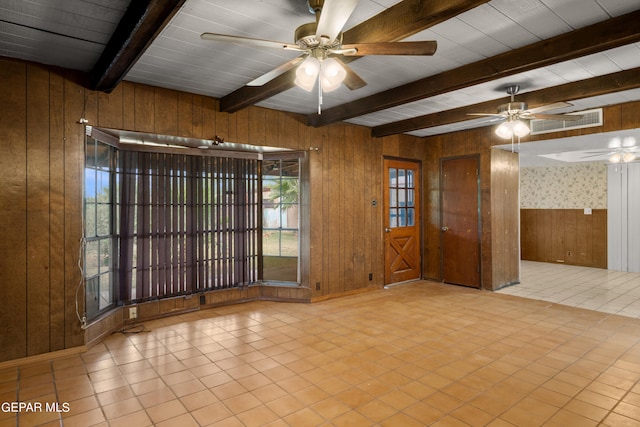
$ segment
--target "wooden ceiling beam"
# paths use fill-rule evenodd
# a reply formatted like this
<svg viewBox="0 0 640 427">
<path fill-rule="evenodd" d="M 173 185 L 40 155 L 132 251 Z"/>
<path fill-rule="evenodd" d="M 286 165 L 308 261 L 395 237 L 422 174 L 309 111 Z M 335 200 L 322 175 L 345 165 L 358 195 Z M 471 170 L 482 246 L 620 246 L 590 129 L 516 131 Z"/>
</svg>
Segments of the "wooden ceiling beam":
<svg viewBox="0 0 640 427">
<path fill-rule="evenodd" d="M 109 92 L 115 88 L 134 64 L 187 0 L 132 0 L 100 57 L 90 73 L 90 89 L 95 90 Z"/>
<path fill-rule="evenodd" d="M 391 42 L 400 41 L 404 39 L 457 16 L 462 13 L 488 2 L 490 0 L 404 0 L 344 32 L 343 37 L 343 44 L 385 42 Z"/>
<path fill-rule="evenodd" d="M 635 68 L 614 73 L 520 94 L 517 95 L 517 102 L 526 102 L 529 109 L 557 102 L 569 102 L 573 100 L 599 96 L 616 92 L 640 88 L 640 68 Z M 509 98 L 500 98 L 493 100 L 404 120 L 374 127 L 371 132 L 373 137 L 380 137 L 465 121 L 479 118 L 477 116 L 469 116 L 470 113 L 495 113 L 498 105 L 509 102 Z"/>
<path fill-rule="evenodd" d="M 344 32 L 343 37 L 344 44 L 384 41 L 398 41 L 452 18 L 461 13 L 488 2 L 489 0 L 404 0 Z M 293 87 L 295 78 L 295 69 L 292 69 L 261 86 L 244 86 L 220 99 L 220 111 L 232 113 L 267 99 Z M 357 57 L 345 57 L 341 59 L 346 63 L 357 59 Z"/>
<path fill-rule="evenodd" d="M 401 105 L 471 86 L 577 58 L 640 41 L 640 9 L 628 14 L 620 16 L 547 39 L 482 60 L 431 76 L 341 105 L 323 110 L 321 115 L 312 114 L 307 117 L 307 124 L 317 127 Z"/>
</svg>

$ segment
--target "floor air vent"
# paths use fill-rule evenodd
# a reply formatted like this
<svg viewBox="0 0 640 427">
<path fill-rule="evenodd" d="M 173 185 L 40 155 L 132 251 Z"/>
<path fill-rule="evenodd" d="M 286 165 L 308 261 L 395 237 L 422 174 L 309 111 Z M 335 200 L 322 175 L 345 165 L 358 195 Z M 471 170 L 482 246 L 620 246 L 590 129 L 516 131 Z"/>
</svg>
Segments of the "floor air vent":
<svg viewBox="0 0 640 427">
<path fill-rule="evenodd" d="M 603 112 L 602 108 L 598 108 L 574 113 L 569 113 L 567 114 L 583 115 L 582 119 L 575 121 L 551 120 L 541 120 L 535 119 L 530 121 L 531 135 L 541 134 L 559 131 L 586 128 L 591 127 L 602 126 L 603 122 Z"/>
</svg>

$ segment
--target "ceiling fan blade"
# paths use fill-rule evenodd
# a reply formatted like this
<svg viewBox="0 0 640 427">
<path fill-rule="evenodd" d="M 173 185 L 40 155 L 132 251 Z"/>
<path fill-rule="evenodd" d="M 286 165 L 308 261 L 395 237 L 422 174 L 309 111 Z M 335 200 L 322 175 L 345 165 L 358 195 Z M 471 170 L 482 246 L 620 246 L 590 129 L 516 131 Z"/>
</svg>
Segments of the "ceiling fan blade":
<svg viewBox="0 0 640 427">
<path fill-rule="evenodd" d="M 593 154 L 594 155 L 611 154 L 615 153 L 615 150 L 612 150 L 608 149 L 606 150 L 585 150 L 585 153 Z"/>
<path fill-rule="evenodd" d="M 416 41 L 414 42 L 390 42 L 368 43 L 351 44 L 343 45 L 342 49 L 346 51 L 342 55 L 347 56 L 384 55 L 433 55 L 437 48 L 437 41 Z"/>
<path fill-rule="evenodd" d="M 501 114 L 493 113 L 467 113 L 467 115 L 476 116 L 490 116 L 497 117 L 506 118 L 505 115 Z"/>
<path fill-rule="evenodd" d="M 605 151 L 604 152 L 596 153 L 588 155 L 584 155 L 580 157 L 582 158 L 586 158 L 599 157 L 613 154 L 613 152 Z"/>
<path fill-rule="evenodd" d="M 316 37 L 319 41 L 323 39 L 327 40 L 326 44 L 331 44 L 338 36 L 357 5 L 359 0 L 325 0 L 324 4 L 320 13 L 316 33 Z"/>
<path fill-rule="evenodd" d="M 343 82 L 345 86 L 351 90 L 359 89 L 367 85 L 366 81 L 363 80 L 353 69 L 343 62 L 338 60 L 347 73 L 347 74 Z"/>
<path fill-rule="evenodd" d="M 202 40 L 223 42 L 232 43 L 238 45 L 251 47 L 270 48 L 275 48 L 300 51 L 305 51 L 298 46 L 298 45 L 281 42 L 259 39 L 212 33 L 207 32 L 200 35 Z"/>
<path fill-rule="evenodd" d="M 583 115 L 555 114 L 523 114 L 520 118 L 527 119 L 555 120 L 564 121 L 577 121 L 583 118 Z"/>
<path fill-rule="evenodd" d="M 527 110 L 527 112 L 535 114 L 536 113 L 540 113 L 546 111 L 569 107 L 573 106 L 574 105 L 566 102 L 557 102 L 555 103 L 547 104 L 542 106 L 530 109 Z"/>
<path fill-rule="evenodd" d="M 289 61 L 268 72 L 257 78 L 248 83 L 247 82 L 247 86 L 261 86 L 272 80 L 287 71 L 293 68 L 302 62 L 308 55 L 302 55 Z"/>
</svg>

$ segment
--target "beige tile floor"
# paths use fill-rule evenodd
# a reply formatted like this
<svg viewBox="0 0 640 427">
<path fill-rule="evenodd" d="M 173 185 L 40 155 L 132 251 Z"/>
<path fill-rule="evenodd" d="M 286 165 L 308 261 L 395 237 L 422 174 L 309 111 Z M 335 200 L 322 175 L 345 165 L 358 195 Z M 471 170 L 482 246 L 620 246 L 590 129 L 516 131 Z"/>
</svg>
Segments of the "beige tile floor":
<svg viewBox="0 0 640 427">
<path fill-rule="evenodd" d="M 640 318 L 640 273 L 623 272 L 611 270 L 527 261 L 521 261 L 521 284 L 505 288 L 497 292 L 566 305 L 626 316 Z"/>
<path fill-rule="evenodd" d="M 640 319 L 485 291 L 424 281 L 311 304 L 256 302 L 202 311 L 145 323 L 149 331 L 136 334 L 115 334 L 82 355 L 0 371 L 0 402 L 20 401 L 67 404 L 70 412 L 0 412 L 0 426 L 147 426 L 403 426 L 640 426 Z"/>
</svg>

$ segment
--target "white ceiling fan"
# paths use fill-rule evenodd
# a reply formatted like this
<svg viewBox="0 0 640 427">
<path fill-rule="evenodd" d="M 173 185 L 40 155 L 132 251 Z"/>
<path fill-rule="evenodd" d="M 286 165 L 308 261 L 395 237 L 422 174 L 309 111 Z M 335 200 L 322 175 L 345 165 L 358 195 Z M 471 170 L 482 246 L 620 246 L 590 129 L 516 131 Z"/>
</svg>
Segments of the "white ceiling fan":
<svg viewBox="0 0 640 427">
<path fill-rule="evenodd" d="M 386 42 L 343 44 L 342 37 L 343 27 L 358 4 L 358 0 L 307 0 L 309 10 L 315 14 L 316 21 L 301 25 L 295 31 L 294 44 L 282 42 L 205 32 L 200 36 L 203 40 L 232 43 L 245 46 L 291 50 L 301 52 L 300 56 L 249 82 L 248 86 L 260 86 L 297 66 L 295 84 L 307 91 L 311 91 L 317 82 L 319 97 L 318 113 L 322 102 L 322 93 L 334 90 L 344 83 L 349 89 L 354 90 L 365 86 L 366 82 L 351 69 L 340 57 L 375 55 L 433 55 L 437 48 L 437 41 Z"/>
<path fill-rule="evenodd" d="M 627 137 L 623 139 L 614 138 L 609 141 L 609 149 L 605 150 L 590 150 L 586 151 L 587 155 L 582 156 L 582 158 L 605 157 L 605 155 L 610 163 L 627 163 L 636 160 L 640 155 L 640 149 L 634 137 Z"/>
<path fill-rule="evenodd" d="M 572 104 L 565 102 L 557 102 L 530 109 L 529 110 L 526 102 L 515 102 L 514 98 L 520 89 L 520 85 L 510 85 L 506 87 L 506 92 L 511 98 L 509 103 L 499 105 L 497 109 L 497 113 L 469 113 L 469 115 L 480 116 L 493 116 L 501 118 L 505 121 L 496 128 L 496 133 L 500 138 L 509 139 L 515 136 L 520 137 L 524 137 L 530 133 L 530 128 L 523 120 L 539 119 L 546 120 L 577 121 L 582 119 L 583 115 L 571 114 L 541 114 L 542 112 L 572 106 Z"/>
</svg>

